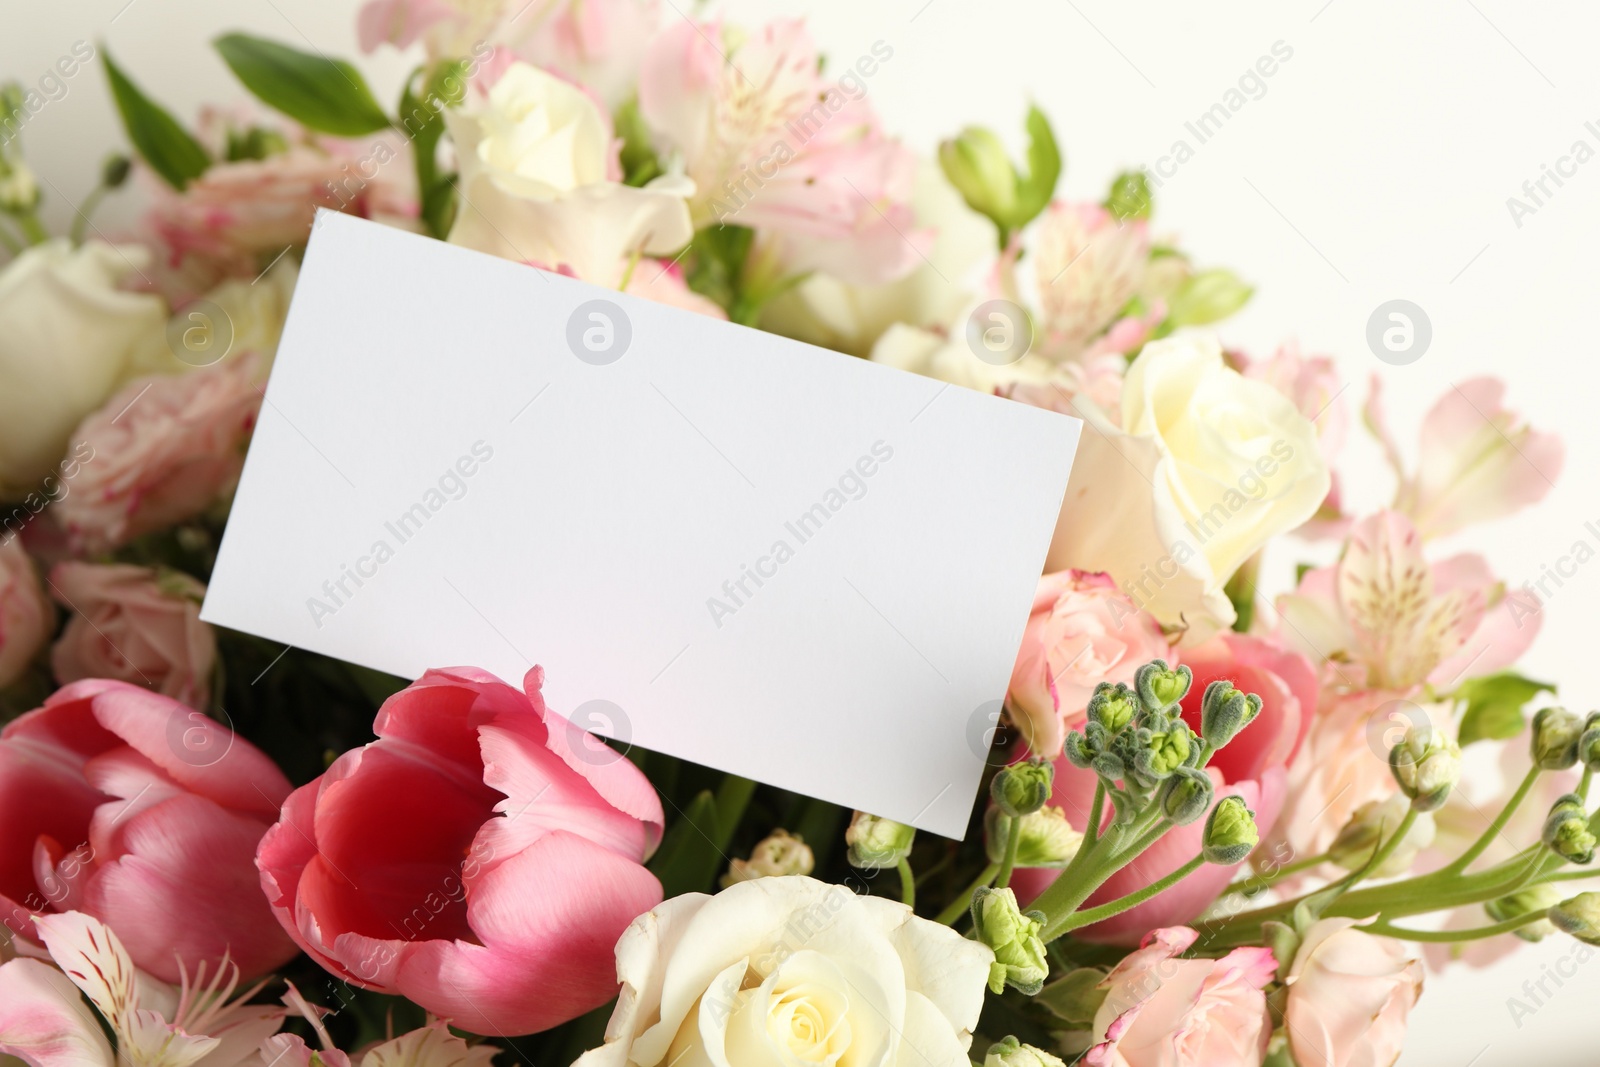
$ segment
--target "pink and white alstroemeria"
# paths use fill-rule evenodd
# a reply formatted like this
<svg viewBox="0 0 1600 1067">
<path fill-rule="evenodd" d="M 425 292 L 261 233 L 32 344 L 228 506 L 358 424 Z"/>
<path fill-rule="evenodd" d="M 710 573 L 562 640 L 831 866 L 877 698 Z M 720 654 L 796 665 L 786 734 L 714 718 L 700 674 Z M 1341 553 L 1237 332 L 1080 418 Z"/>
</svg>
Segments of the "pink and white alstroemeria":
<svg viewBox="0 0 1600 1067">
<path fill-rule="evenodd" d="M 1441 689 L 1451 688 L 1464 677 L 1491 673 L 1515 663 L 1536 636 L 1542 615 L 1524 593 L 1510 593 L 1491 573 L 1485 560 L 1476 554 L 1460 554 L 1431 565 L 1423 556 L 1421 536 L 1408 518 L 1397 511 L 1384 511 L 1359 522 L 1352 530 L 1341 562 L 1306 572 L 1295 592 L 1279 599 L 1285 639 L 1315 659 L 1333 663 L 1331 682 L 1343 688 L 1401 690 L 1426 683 Z"/>
<path fill-rule="evenodd" d="M 1535 430 L 1515 412 L 1504 407 L 1505 384 L 1494 377 L 1473 378 L 1453 387 L 1430 409 L 1421 427 L 1418 466 L 1415 475 L 1408 475 L 1386 424 L 1379 383 L 1374 377 L 1365 413 L 1368 426 L 1377 436 L 1400 482 L 1394 507 L 1411 518 L 1423 539 L 1448 535 L 1471 524 L 1506 516 L 1545 498 L 1563 468 L 1565 452 L 1561 439 L 1554 433 Z"/>
<path fill-rule="evenodd" d="M 856 284 L 878 283 L 902 276 L 918 264 L 932 236 L 915 230 L 911 201 L 916 167 L 914 154 L 883 133 L 855 69 L 835 84 L 820 75 L 817 49 L 800 20 L 777 20 L 735 45 L 718 22 L 699 23 L 684 19 L 658 37 L 644 56 L 638 97 L 643 115 L 657 133 L 663 153 L 680 156 L 697 189 L 691 207 L 697 224 L 728 223 L 759 229 L 771 255 L 789 275 L 819 270 Z M 862 59 L 876 64 L 892 53 Z"/>
<path fill-rule="evenodd" d="M 17 1056 L 33 1067 L 189 1067 L 204 1060 L 207 1067 L 232 1067 L 257 1057 L 263 1043 L 279 1030 L 287 1013 L 280 1007 L 246 1003 L 260 988 L 259 984 L 237 996 L 239 969 L 226 962 L 207 980 L 204 968 L 175 988 L 136 969 L 116 934 L 97 920 L 76 911 L 35 917 L 37 931 L 57 969 L 35 958 L 17 958 L 0 966 L 0 1053 Z M 114 1054 L 95 1017 L 82 1002 L 86 998 L 116 1038 Z"/>
<path fill-rule="evenodd" d="M 263 1067 L 355 1067 L 489 1067 L 498 1048 L 485 1044 L 470 1045 L 452 1033 L 443 1021 L 430 1019 L 427 1025 L 371 1047 L 353 1061 L 349 1055 L 333 1047 L 320 1023 L 313 1022 L 323 1047 L 313 1051 L 299 1035 L 277 1034 L 263 1042 L 261 1057 Z"/>
<path fill-rule="evenodd" d="M 1150 254 L 1146 224 L 1141 220 L 1119 222 L 1101 204 L 1057 202 L 1050 205 L 1040 222 L 1036 235 L 1034 269 L 1041 314 L 1041 343 L 1046 354 L 1055 359 L 1071 359 L 1083 352 L 1089 341 L 1104 332 L 1137 290 Z"/>
</svg>

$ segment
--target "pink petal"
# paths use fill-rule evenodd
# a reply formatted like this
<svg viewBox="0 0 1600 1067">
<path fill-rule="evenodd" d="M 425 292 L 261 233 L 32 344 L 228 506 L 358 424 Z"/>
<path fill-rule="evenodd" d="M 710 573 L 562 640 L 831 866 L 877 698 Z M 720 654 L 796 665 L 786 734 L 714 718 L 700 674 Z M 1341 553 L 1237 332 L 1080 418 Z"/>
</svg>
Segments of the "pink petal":
<svg viewBox="0 0 1600 1067">
<path fill-rule="evenodd" d="M 31 1067 L 111 1067 L 115 1059 L 95 1017 L 83 1001 L 77 988 L 58 970 L 33 959 L 15 959 L 0 967 L 0 1053 L 20 1058 Z"/>
</svg>

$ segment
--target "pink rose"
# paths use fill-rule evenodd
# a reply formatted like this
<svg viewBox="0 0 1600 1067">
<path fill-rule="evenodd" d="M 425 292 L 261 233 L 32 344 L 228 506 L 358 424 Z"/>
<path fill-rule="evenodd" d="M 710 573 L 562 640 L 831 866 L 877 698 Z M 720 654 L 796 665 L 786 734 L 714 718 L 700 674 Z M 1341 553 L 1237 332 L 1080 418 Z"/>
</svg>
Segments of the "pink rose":
<svg viewBox="0 0 1600 1067">
<path fill-rule="evenodd" d="M 56 512 L 75 546 L 85 552 L 107 551 L 137 537 L 194 518 L 235 485 L 243 465 L 245 448 L 256 421 L 262 399 L 257 383 L 261 365 L 251 352 L 189 373 L 157 376 L 133 382 L 80 425 L 74 438 L 78 450 L 89 449 L 97 462 L 86 464 L 73 492 L 59 502 Z"/>
<path fill-rule="evenodd" d="M 0 689 L 7 687 L 23 675 L 54 629 L 55 619 L 54 611 L 43 593 L 38 576 L 20 540 L 15 535 L 6 535 L 0 542 Z"/>
<path fill-rule="evenodd" d="M 1271 358 L 1252 360 L 1240 357 L 1242 373 L 1247 377 L 1267 382 L 1293 402 L 1297 408 L 1315 427 L 1321 456 L 1331 470 L 1348 436 L 1350 416 L 1343 397 L 1345 385 L 1331 356 L 1302 356 L 1297 343 L 1284 344 Z M 1338 471 L 1332 471 L 1329 491 L 1316 515 L 1296 532 L 1301 536 L 1311 538 L 1336 538 L 1345 535 L 1351 519 L 1342 512 L 1342 494 Z"/>
<path fill-rule="evenodd" d="M 602 98 L 608 110 L 615 110 L 635 93 L 644 53 L 659 32 L 661 0 L 553 0 L 525 25 L 516 22 L 511 28 L 520 38 L 514 46 L 517 57 L 585 86 Z"/>
<path fill-rule="evenodd" d="M 1207 768 L 1218 798 L 1238 794 L 1254 813 L 1259 831 L 1264 838 L 1274 827 L 1285 799 L 1286 768 L 1296 754 L 1317 700 L 1317 680 L 1308 659 L 1259 638 L 1228 632 L 1196 647 L 1182 657 L 1194 674 L 1192 688 L 1182 704 L 1183 719 L 1198 732 L 1200 725 L 1200 704 L 1206 685 L 1219 678 L 1233 679 L 1241 690 L 1260 694 L 1264 706 L 1254 721 L 1213 757 Z M 1151 928 L 1187 923 L 1205 911 L 1233 878 L 1237 868 L 1206 864 L 1173 887 L 1131 910 L 1075 932 L 1075 936 L 1092 941 L 1130 943 Z M 1114 875 L 1086 900 L 1086 907 L 1100 904 L 1134 891 L 1178 869 L 1200 852 L 1205 819 L 1170 830 L 1130 865 Z M 1079 769 L 1063 758 L 1056 761 L 1053 803 L 1064 808 L 1075 826 L 1086 821 L 1097 779 L 1092 771 Z M 1012 881 L 1020 897 L 1033 898 L 1060 874 L 1052 869 L 1017 871 Z"/>
<path fill-rule="evenodd" d="M 213 628 L 198 619 L 205 586 L 187 575 L 122 564 L 108 565 L 68 562 L 56 565 L 49 578 L 57 599 L 74 613 L 52 651 L 51 663 L 58 682 L 65 684 L 87 678 L 108 678 L 139 684 L 196 708 L 209 704 L 210 678 L 217 654 Z"/>
<path fill-rule="evenodd" d="M 1008 702 L 1032 752 L 1052 759 L 1060 755 L 1066 730 L 1080 721 L 1095 687 L 1102 682 L 1131 682 L 1137 668 L 1150 660 L 1170 657 L 1170 647 L 1155 619 L 1138 610 L 1107 574 L 1068 570 L 1042 577 L 1009 687 Z"/>
<path fill-rule="evenodd" d="M 1402 1051 L 1409 1012 L 1420 994 L 1423 978 L 1422 963 L 1408 955 L 1402 943 L 1352 929 L 1358 919 L 1332 918 L 1315 922 L 1305 934 L 1286 981 L 1288 996 L 1284 1013 L 1291 1051 L 1299 1067 L 1389 1067 Z"/>
<path fill-rule="evenodd" d="M 179 960 L 191 975 L 202 961 L 214 972 L 226 953 L 246 976 L 268 972 L 295 955 L 294 945 L 272 921 L 251 860 L 291 785 L 269 758 L 232 731 L 183 704 L 118 681 L 89 680 L 68 685 L 0 731 L 0 908 L 12 934 L 30 937 L 32 912 L 76 910 L 96 917 L 116 930 L 137 966 L 167 981 L 180 979 Z"/>
<path fill-rule="evenodd" d="M 1195 930 L 1179 927 L 1153 930 L 1140 942 L 1140 948 L 1121 961 L 1100 985 L 1108 991 L 1093 1021 L 1097 1042 L 1083 1057 L 1087 1067 L 1236 1067 L 1261 1064 L 1273 1028 L 1262 991 L 1275 975 L 1277 964 L 1270 949 L 1260 947 L 1238 948 L 1219 959 L 1178 959 L 1197 937 Z"/>
<path fill-rule="evenodd" d="M 550 1028 L 601 1005 L 618 991 L 611 949 L 633 919 L 662 901 L 661 885 L 641 864 L 659 842 L 663 821 L 661 805 L 649 781 L 631 763 L 546 708 L 540 692 L 544 671 L 535 666 L 519 690 L 476 668 L 435 669 L 384 703 L 373 726 L 378 740 L 341 755 L 319 779 L 293 792 L 259 850 L 261 884 L 282 927 L 322 966 L 354 984 L 406 997 L 461 1027 L 478 1033 L 519 1034 Z"/>
</svg>

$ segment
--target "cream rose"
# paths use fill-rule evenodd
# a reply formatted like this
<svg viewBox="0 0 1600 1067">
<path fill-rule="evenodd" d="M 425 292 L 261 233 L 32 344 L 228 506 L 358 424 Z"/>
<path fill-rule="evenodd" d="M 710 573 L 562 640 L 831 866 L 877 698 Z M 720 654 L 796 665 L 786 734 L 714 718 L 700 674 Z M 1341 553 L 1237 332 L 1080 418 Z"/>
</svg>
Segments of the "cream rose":
<svg viewBox="0 0 1600 1067">
<path fill-rule="evenodd" d="M 1238 567 L 1271 538 L 1299 526 L 1314 514 L 1329 489 L 1330 477 L 1312 424 L 1291 401 L 1265 382 L 1247 379 L 1226 365 L 1219 342 L 1209 335 L 1184 335 L 1148 344 L 1127 371 L 1116 418 L 1091 403 L 1079 402 L 1077 411 L 1090 425 L 1082 438 L 1046 570 L 1072 568 L 1109 571 L 1136 604 L 1170 628 L 1188 627 L 1184 644 L 1192 644 L 1231 624 L 1235 614 L 1222 588 Z"/>
<path fill-rule="evenodd" d="M 777 1067 L 799 1063 L 872 1063 L 888 1067 L 969 1067 L 967 1052 L 981 1009 L 993 954 L 991 950 L 884 898 L 858 896 L 843 887 L 800 876 L 762 878 L 733 885 L 717 895 L 691 894 L 672 898 L 635 920 L 618 942 L 616 953 L 622 992 L 607 1029 L 605 1045 L 584 1054 L 574 1067 L 696 1067 L 732 1063 L 745 1067 Z"/>
<path fill-rule="evenodd" d="M 672 254 L 693 236 L 686 199 L 693 186 L 679 176 L 662 176 L 640 190 L 616 181 L 610 126 L 597 104 L 584 90 L 524 62 L 511 63 L 487 94 L 444 114 L 460 162 L 462 199 L 449 241 L 506 258 L 554 268 L 566 266 L 583 279 L 606 285 L 617 284 L 619 265 L 634 253 Z"/>
<path fill-rule="evenodd" d="M 1319 920 L 1307 930 L 1286 980 L 1288 995 L 1284 1016 L 1292 1054 L 1300 1067 L 1384 1067 L 1393 1063 L 1402 1051 L 1409 1013 L 1421 992 L 1424 965 L 1408 955 L 1403 943 L 1350 929 L 1358 921 L 1344 917 Z"/>
<path fill-rule="evenodd" d="M 129 378 L 156 369 L 155 359 L 166 354 L 161 340 L 166 316 L 163 301 L 156 296 L 123 291 L 117 287 L 130 275 L 150 264 L 147 249 L 90 241 L 75 249 L 63 238 L 29 248 L 0 271 L 0 399 L 0 497 L 25 493 L 51 472 L 64 455 L 70 433 L 85 416 L 103 404 Z"/>
</svg>

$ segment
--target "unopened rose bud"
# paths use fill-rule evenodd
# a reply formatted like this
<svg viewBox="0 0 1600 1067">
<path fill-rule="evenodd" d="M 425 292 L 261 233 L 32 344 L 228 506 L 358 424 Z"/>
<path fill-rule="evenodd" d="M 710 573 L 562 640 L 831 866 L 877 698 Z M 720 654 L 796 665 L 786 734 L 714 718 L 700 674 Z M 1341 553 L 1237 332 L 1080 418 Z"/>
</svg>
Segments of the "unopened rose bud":
<svg viewBox="0 0 1600 1067">
<path fill-rule="evenodd" d="M 1206 772 L 1184 767 L 1164 782 L 1158 797 L 1164 817 L 1177 825 L 1186 825 L 1199 819 L 1210 806 L 1214 793 L 1214 785 Z"/>
<path fill-rule="evenodd" d="M 1139 709 L 1139 699 L 1136 693 L 1124 684 L 1099 683 L 1087 706 L 1087 717 L 1101 725 L 1111 734 L 1118 733 L 1132 722 Z"/>
<path fill-rule="evenodd" d="M 1012 889 L 981 887 L 974 895 L 971 907 L 975 938 L 992 949 L 996 958 L 990 968 L 989 989 L 998 995 L 1008 985 L 1029 996 L 1038 992 L 1049 972 L 1044 946 L 1040 936 L 1045 916 L 1040 912 L 1022 913 Z"/>
<path fill-rule="evenodd" d="M 848 849 L 848 862 L 853 866 L 866 869 L 893 868 L 911 852 L 915 831 L 913 827 L 859 811 L 854 814 L 845 836 Z"/>
<path fill-rule="evenodd" d="M 1411 803 L 1404 794 L 1396 793 L 1383 801 L 1370 801 L 1359 806 L 1330 846 L 1328 852 L 1330 861 L 1350 871 L 1363 869 L 1382 843 L 1398 830 Z M 1408 870 L 1418 853 L 1432 844 L 1436 831 L 1433 815 L 1424 813 L 1416 818 L 1406 835 L 1384 861 L 1370 873 L 1376 877 L 1386 877 L 1400 874 Z"/>
<path fill-rule="evenodd" d="M 1487 915 L 1496 922 L 1507 921 L 1523 915 L 1547 910 L 1559 902 L 1560 894 L 1554 886 L 1549 884 L 1539 884 L 1484 904 Z M 1537 942 L 1555 931 L 1554 925 L 1548 919 L 1529 923 L 1514 931 L 1516 936 L 1526 941 Z"/>
<path fill-rule="evenodd" d="M 1009 1036 L 1001 1041 L 991 1045 L 981 1067 L 1065 1067 L 1063 1061 L 1055 1055 L 1031 1045 L 1021 1043 L 1015 1036 Z"/>
<path fill-rule="evenodd" d="M 1019 868 L 1064 868 L 1081 847 L 1083 835 L 1072 827 L 1063 810 L 1056 807 L 1046 806 L 1021 818 L 1018 823 L 1020 838 L 1015 864 Z M 990 807 L 985 816 L 986 849 L 991 863 L 1003 863 L 1010 821 L 998 807 Z"/>
<path fill-rule="evenodd" d="M 1202 698 L 1201 721 L 1201 736 L 1214 749 L 1221 749 L 1257 717 L 1263 705 L 1260 695 L 1243 693 L 1226 680 L 1217 680 L 1208 685 Z"/>
<path fill-rule="evenodd" d="M 1202 840 L 1202 852 L 1207 862 L 1223 866 L 1230 866 L 1242 862 L 1260 841 L 1253 813 L 1239 796 L 1229 796 L 1221 799 L 1212 810 L 1207 822 Z"/>
<path fill-rule="evenodd" d="M 1600 945 L 1600 892 L 1585 892 L 1557 904 L 1549 910 L 1549 920 L 1557 928 L 1583 942 L 1594 945 Z"/>
<path fill-rule="evenodd" d="M 1579 741 L 1584 731 L 1583 719 L 1562 707 L 1546 707 L 1534 716 L 1531 749 L 1532 759 L 1537 766 L 1547 770 L 1561 770 L 1573 766 L 1578 760 Z"/>
<path fill-rule="evenodd" d="M 1048 761 L 1034 759 L 1012 764 L 997 773 L 991 784 L 991 797 L 1000 810 L 1011 816 L 1022 816 L 1039 810 L 1050 798 L 1053 781 L 1053 767 Z"/>
<path fill-rule="evenodd" d="M 733 859 L 721 882 L 724 887 L 764 877 L 807 875 L 813 871 L 815 862 L 812 850 L 799 838 L 779 828 L 755 846 L 748 860 Z"/>
<path fill-rule="evenodd" d="M 1157 659 L 1138 668 L 1135 674 L 1135 688 L 1146 709 L 1153 712 L 1167 712 L 1180 702 L 1187 693 L 1192 683 L 1192 670 L 1185 665 L 1170 669 L 1164 660 Z"/>
<path fill-rule="evenodd" d="M 1442 805 L 1461 775 L 1461 756 L 1458 744 L 1440 729 L 1429 725 L 1418 725 L 1408 729 L 1405 736 L 1390 752 L 1390 768 L 1401 789 L 1412 801 L 1412 808 L 1419 812 L 1431 811 Z"/>
<path fill-rule="evenodd" d="M 1556 801 L 1546 819 L 1541 837 L 1544 844 L 1563 859 L 1581 865 L 1592 862 L 1597 844 L 1596 836 L 1591 831 L 1583 800 L 1575 794 L 1567 794 Z"/>
</svg>

